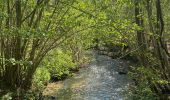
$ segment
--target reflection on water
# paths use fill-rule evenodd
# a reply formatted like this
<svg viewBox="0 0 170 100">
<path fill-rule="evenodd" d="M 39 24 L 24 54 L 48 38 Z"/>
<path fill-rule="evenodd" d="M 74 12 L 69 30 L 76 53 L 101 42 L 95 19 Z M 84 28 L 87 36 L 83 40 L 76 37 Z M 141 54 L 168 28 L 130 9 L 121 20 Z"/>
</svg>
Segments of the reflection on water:
<svg viewBox="0 0 170 100">
<path fill-rule="evenodd" d="M 88 66 L 89 67 L 83 68 L 81 69 L 78 75 L 72 78 L 66 80 L 65 79 L 63 88 L 58 91 L 55 96 L 56 96 L 57 99 L 55 100 L 125 100 L 125 94 L 127 93 L 123 92 L 123 91 L 127 89 L 129 84 L 131 83 L 130 80 L 127 75 L 122 75 L 118 74 L 118 69 L 120 65 L 120 63 L 123 63 L 119 60 L 114 60 L 106 56 L 95 54 L 93 56 L 94 58 Z"/>
</svg>

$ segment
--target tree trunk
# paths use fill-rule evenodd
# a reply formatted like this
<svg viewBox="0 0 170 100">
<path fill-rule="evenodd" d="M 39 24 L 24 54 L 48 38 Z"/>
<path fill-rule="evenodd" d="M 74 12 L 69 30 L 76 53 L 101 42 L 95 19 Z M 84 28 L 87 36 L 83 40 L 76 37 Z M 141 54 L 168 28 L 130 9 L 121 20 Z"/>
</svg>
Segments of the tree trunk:
<svg viewBox="0 0 170 100">
<path fill-rule="evenodd" d="M 140 58 L 142 65 L 146 65 L 147 63 L 147 59 L 144 54 L 147 52 L 147 45 L 145 33 L 143 29 L 139 30 L 137 32 L 137 37 L 138 47 L 140 48 L 139 51 Z M 140 1 L 141 0 L 135 0 L 135 17 L 136 23 L 139 27 L 143 28 L 144 24 L 143 26 L 143 18 L 141 14 L 142 14 L 142 10 L 139 5 Z"/>
</svg>

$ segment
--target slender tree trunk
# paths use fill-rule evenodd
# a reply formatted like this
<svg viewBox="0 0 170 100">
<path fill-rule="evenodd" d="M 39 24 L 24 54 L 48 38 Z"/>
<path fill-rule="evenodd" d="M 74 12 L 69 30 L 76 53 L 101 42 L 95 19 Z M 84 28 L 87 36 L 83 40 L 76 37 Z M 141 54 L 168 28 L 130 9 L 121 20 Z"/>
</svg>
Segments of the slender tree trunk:
<svg viewBox="0 0 170 100">
<path fill-rule="evenodd" d="M 137 37 L 138 47 L 140 48 L 139 51 L 140 58 L 142 65 L 146 65 L 147 63 L 147 59 L 144 54 L 147 52 L 147 45 L 145 33 L 143 29 L 139 30 L 137 32 Z M 143 28 L 144 24 L 143 26 L 143 18 L 141 14 L 142 14 L 142 10 L 139 5 L 140 4 L 140 0 L 135 0 L 135 17 L 136 23 L 139 27 Z"/>
<path fill-rule="evenodd" d="M 151 1 L 149 0 L 147 0 L 147 9 L 149 24 L 150 30 L 154 35 L 152 36 L 152 40 L 154 48 L 155 53 L 154 54 L 160 62 L 160 69 L 157 70 L 160 70 L 162 74 L 162 78 L 166 80 L 169 80 L 170 71 L 168 58 L 167 51 L 163 42 L 164 40 L 163 35 L 164 27 L 164 23 L 162 13 L 161 7 L 160 0 L 156 0 L 156 24 L 153 24 L 151 20 L 152 15 L 152 11 L 151 7 L 152 9 Z M 164 87 L 164 89 L 169 91 L 170 90 L 169 85 L 162 85 L 158 83 L 159 84 L 154 84 L 156 85 L 157 89 L 158 92 L 160 93 L 162 91 L 158 91 L 159 90 L 161 89 L 158 87 L 159 85 Z"/>
<path fill-rule="evenodd" d="M 166 53 L 167 50 L 166 50 L 164 42 L 163 44 L 164 40 L 163 35 L 164 27 L 164 23 L 163 19 L 161 6 L 160 1 L 161 0 L 157 0 L 156 2 L 157 16 L 156 32 L 156 33 L 159 37 L 158 36 L 157 41 L 158 49 L 157 47 L 158 51 L 159 57 L 161 64 L 161 65 L 165 72 L 168 72 L 169 76 L 170 74 L 169 75 L 170 72 L 170 67 L 169 69 L 170 65 L 169 67 L 168 55 Z"/>
</svg>

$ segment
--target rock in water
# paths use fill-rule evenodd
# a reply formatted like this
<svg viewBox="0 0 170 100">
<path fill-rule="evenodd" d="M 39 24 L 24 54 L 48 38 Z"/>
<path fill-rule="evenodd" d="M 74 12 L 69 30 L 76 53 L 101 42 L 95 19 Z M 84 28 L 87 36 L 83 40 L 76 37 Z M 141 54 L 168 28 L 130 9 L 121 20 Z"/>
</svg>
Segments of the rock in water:
<svg viewBox="0 0 170 100">
<path fill-rule="evenodd" d="M 128 73 L 126 72 L 118 72 L 120 75 L 124 75 Z"/>
</svg>

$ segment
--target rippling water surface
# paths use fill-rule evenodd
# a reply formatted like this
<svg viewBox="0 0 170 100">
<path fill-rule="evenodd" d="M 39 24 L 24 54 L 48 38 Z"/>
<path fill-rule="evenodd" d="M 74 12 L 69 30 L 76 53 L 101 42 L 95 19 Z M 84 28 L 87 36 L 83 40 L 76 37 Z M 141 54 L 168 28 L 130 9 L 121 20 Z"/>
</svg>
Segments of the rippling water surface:
<svg viewBox="0 0 170 100">
<path fill-rule="evenodd" d="M 120 75 L 118 72 L 120 67 L 123 66 L 128 66 L 128 65 L 120 60 L 114 60 L 108 57 L 103 55 L 99 55 L 95 53 L 93 53 L 93 58 L 94 58 L 88 66 L 89 67 L 83 68 L 81 69 L 79 73 L 79 74 L 72 78 L 65 80 L 64 83 L 63 88 L 59 90 L 56 94 L 56 100 L 125 100 L 125 96 L 126 94 L 125 89 L 126 91 L 128 87 L 131 82 L 127 75 Z"/>
</svg>

